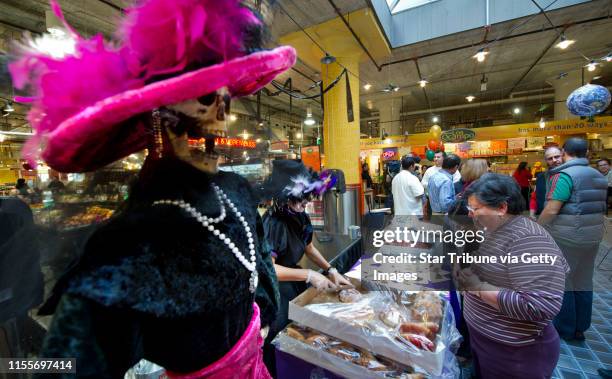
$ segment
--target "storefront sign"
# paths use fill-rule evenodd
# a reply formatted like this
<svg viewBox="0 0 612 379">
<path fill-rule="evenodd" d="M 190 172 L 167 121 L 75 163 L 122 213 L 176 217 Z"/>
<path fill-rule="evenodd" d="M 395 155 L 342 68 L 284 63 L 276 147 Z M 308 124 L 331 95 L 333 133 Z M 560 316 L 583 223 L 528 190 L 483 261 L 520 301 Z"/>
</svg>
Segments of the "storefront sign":
<svg viewBox="0 0 612 379">
<path fill-rule="evenodd" d="M 376 149 L 380 149 L 392 147 L 398 147 L 404 145 L 406 140 L 406 136 L 400 135 L 398 136 L 390 136 L 383 140 L 379 138 L 375 138 L 363 139 L 360 140 L 360 150 Z"/>
<path fill-rule="evenodd" d="M 473 140 L 476 134 L 472 129 L 458 128 L 460 129 L 455 129 L 447 131 L 442 132 L 441 136 L 441 140 L 446 143 L 454 143 L 465 142 L 469 140 Z"/>
<path fill-rule="evenodd" d="M 247 148 L 252 149 L 256 148 L 256 141 L 252 140 L 248 140 L 235 138 L 225 138 L 219 137 L 215 139 L 215 145 L 218 145 L 228 147 Z M 206 139 L 202 138 L 198 140 L 192 139 L 188 140 L 191 145 L 198 144 L 204 145 Z"/>
<path fill-rule="evenodd" d="M 384 149 L 383 152 L 382 156 L 384 161 L 397 159 L 396 158 L 398 154 L 398 149 L 396 148 L 391 148 L 387 149 Z"/>
<path fill-rule="evenodd" d="M 544 145 L 546 142 L 546 138 L 544 137 L 528 137 L 526 145 L 527 145 L 527 149 L 541 149 Z"/>
<path fill-rule="evenodd" d="M 508 149 L 521 149 L 525 148 L 525 138 L 511 138 L 509 139 L 508 140 L 508 145 L 507 143 Z"/>
</svg>

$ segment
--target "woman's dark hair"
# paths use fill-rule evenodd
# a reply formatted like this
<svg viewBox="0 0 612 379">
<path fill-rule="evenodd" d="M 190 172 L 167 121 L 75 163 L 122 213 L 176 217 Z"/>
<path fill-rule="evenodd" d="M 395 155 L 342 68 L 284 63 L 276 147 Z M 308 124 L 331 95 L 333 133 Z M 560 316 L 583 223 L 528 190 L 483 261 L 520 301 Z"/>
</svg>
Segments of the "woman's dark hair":
<svg viewBox="0 0 612 379">
<path fill-rule="evenodd" d="M 22 188 L 22 187 L 26 186 L 26 182 L 25 179 L 21 178 L 20 177 L 17 181 L 16 186 L 14 186 L 18 189 Z"/>
<path fill-rule="evenodd" d="M 573 157 L 580 158 L 585 158 L 587 154 L 588 149 L 588 145 L 587 141 L 581 138 L 574 137 L 569 139 L 564 143 L 563 148 L 564 152 Z"/>
<path fill-rule="evenodd" d="M 491 173 L 487 173 L 473 183 L 466 191 L 465 198 L 468 198 L 473 195 L 482 203 L 489 207 L 496 208 L 500 207 L 504 203 L 508 204 L 508 214 L 518 215 L 522 213 L 525 208 L 525 202 L 518 185 L 514 179 L 506 175 Z"/>
<path fill-rule="evenodd" d="M 367 163 L 363 163 L 361 167 L 362 167 L 362 170 L 365 170 L 368 165 Z"/>
<path fill-rule="evenodd" d="M 523 161 L 524 162 L 520 162 L 517 168 L 517 171 L 521 171 L 526 169 L 527 165 L 527 162 Z"/>
</svg>

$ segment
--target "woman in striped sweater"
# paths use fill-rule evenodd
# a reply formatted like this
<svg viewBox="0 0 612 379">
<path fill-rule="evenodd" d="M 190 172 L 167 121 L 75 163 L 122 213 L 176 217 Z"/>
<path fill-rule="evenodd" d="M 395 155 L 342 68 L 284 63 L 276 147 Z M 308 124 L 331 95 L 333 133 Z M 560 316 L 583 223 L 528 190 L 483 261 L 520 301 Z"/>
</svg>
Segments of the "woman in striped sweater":
<svg viewBox="0 0 612 379">
<path fill-rule="evenodd" d="M 476 254 L 487 259 L 487 263 L 474 264 L 469 268 L 460 271 L 458 275 L 459 283 L 466 292 L 464 316 L 468 325 L 476 370 L 479 378 L 545 378 L 551 376 L 559 356 L 559 337 L 551 322 L 560 309 L 563 297 L 565 276 L 567 265 L 560 250 L 550 235 L 539 225 L 528 218 L 520 215 L 524 207 L 524 201 L 518 186 L 510 177 L 497 174 L 485 174 L 466 191 L 469 213 L 476 225 L 485 229 L 485 240 Z"/>
</svg>

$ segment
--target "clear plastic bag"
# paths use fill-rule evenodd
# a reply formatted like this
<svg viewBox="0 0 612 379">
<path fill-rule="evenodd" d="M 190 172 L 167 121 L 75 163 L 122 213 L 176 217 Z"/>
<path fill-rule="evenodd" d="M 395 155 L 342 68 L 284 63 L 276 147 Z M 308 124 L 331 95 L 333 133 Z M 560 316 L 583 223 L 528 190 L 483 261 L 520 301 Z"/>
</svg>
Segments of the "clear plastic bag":
<svg viewBox="0 0 612 379">
<path fill-rule="evenodd" d="M 165 372 L 164 368 L 152 362 L 142 359 L 135 365 L 125 374 L 124 379 L 167 379 L 168 377 Z"/>
<path fill-rule="evenodd" d="M 391 289 L 367 282 L 368 289 L 358 286 L 362 296 L 354 303 L 340 303 L 338 297 L 328 293 L 315 296 L 306 304 L 290 304 L 290 319 L 319 331 L 404 364 L 418 366 L 434 377 L 454 378 L 459 371 L 454 354 L 458 348 L 462 337 L 456 329 L 452 309 L 447 299 L 447 293 L 438 291 L 414 292 Z"/>
</svg>

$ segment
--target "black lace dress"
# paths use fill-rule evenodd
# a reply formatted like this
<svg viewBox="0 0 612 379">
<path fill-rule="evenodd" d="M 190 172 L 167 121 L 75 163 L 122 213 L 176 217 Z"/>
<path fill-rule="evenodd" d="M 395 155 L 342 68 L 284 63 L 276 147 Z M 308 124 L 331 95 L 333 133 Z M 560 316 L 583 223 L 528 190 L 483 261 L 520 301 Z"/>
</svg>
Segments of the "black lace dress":
<svg viewBox="0 0 612 379">
<path fill-rule="evenodd" d="M 206 174 L 181 161 L 167 158 L 157 162 L 154 170 L 143 170 L 124 209 L 103 226 L 90 238 L 80 259 L 57 284 L 53 295 L 42 310 L 49 312 L 55 308 L 55 315 L 42 352 L 43 357 L 76 357 L 78 377 L 118 378 L 143 357 L 175 372 L 190 372 L 201 369 L 226 354 L 243 333 L 252 316 L 252 303 L 255 298 L 261 310 L 262 326 L 269 325 L 275 316 L 278 308 L 278 288 L 269 250 L 263 239 L 263 227 L 256 209 L 257 201 L 247 181 L 234 173 Z M 220 205 L 211 186 L 213 182 L 223 190 L 246 219 L 255 235 L 259 284 L 255 296 L 249 292 L 249 273 L 220 240 L 179 207 L 167 205 L 151 206 L 156 199 L 183 199 L 205 215 L 216 218 L 220 213 Z M 244 227 L 228 207 L 226 218 L 217 227 L 248 257 L 248 243 Z"/>
</svg>

